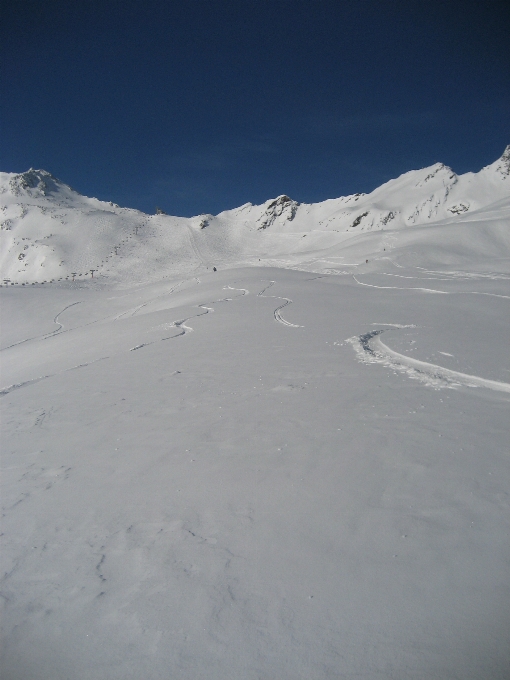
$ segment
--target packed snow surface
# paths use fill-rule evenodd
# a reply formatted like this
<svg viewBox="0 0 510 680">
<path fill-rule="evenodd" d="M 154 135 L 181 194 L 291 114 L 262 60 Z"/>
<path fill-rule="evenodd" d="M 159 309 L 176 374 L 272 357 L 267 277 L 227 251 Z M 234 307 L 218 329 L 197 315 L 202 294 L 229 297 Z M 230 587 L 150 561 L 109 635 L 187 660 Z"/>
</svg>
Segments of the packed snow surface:
<svg viewBox="0 0 510 680">
<path fill-rule="evenodd" d="M 268 203 L 191 219 L 146 215 L 80 196 L 42 170 L 3 176 L 2 317 L 0 402 L 2 410 L 2 680 L 169 680 L 325 680 L 329 678 L 375 680 L 507 680 L 510 663 L 510 471 L 509 448 L 510 364 L 508 351 L 510 295 L 509 153 L 479 173 L 457 177 L 444 165 L 409 173 L 369 194 L 304 207 L 284 195 Z"/>
</svg>

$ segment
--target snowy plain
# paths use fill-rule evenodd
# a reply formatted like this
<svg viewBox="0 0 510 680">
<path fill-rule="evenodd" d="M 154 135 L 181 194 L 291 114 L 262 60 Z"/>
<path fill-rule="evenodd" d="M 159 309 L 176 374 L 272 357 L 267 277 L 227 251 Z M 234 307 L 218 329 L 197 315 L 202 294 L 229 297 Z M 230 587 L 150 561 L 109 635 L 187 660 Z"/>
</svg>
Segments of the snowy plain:
<svg viewBox="0 0 510 680">
<path fill-rule="evenodd" d="M 368 197 L 335 199 L 335 205 L 295 206 L 288 198 L 195 219 L 150 216 L 112 206 L 109 227 L 99 227 L 90 210 L 110 211 L 59 186 L 40 190 L 41 174 L 5 178 L 2 310 L 1 378 L 2 440 L 2 680 L 222 679 L 507 680 L 510 666 L 510 469 L 509 442 L 510 174 L 509 153 L 487 169 L 453 183 L 450 170 L 435 166 L 395 180 L 396 199 L 381 188 Z M 103 260 L 103 267 L 93 278 L 84 274 Z M 318 223 L 329 215 L 338 232 Z M 431 195 L 427 183 L 445 175 Z M 36 220 L 43 207 L 51 224 Z M 39 269 L 51 272 L 42 283 Z"/>
</svg>

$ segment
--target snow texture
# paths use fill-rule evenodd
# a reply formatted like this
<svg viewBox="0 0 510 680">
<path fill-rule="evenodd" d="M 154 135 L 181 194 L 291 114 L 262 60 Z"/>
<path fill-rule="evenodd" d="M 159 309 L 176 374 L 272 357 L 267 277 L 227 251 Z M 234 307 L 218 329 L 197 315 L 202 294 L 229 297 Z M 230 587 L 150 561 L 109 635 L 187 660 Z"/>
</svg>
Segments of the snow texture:
<svg viewBox="0 0 510 680">
<path fill-rule="evenodd" d="M 81 196 L 42 170 L 2 176 L 2 325 L 0 401 L 2 412 L 2 680 L 169 680 L 280 680 L 507 679 L 510 662 L 510 467 L 509 454 L 510 156 L 508 149 L 500 160 L 476 174 L 458 176 L 442 165 L 409 173 L 371 193 L 308 206 L 282 196 L 265 204 L 190 219 L 140 213 Z"/>
</svg>

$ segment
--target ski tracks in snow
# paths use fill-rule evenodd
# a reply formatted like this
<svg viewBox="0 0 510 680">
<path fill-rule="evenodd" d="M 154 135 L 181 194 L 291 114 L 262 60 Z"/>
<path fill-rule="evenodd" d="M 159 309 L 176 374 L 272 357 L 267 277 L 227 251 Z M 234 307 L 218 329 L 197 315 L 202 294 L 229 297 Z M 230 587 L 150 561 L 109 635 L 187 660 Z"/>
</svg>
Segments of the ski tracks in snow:
<svg viewBox="0 0 510 680">
<path fill-rule="evenodd" d="M 194 318 L 200 317 L 210 313 L 214 312 L 214 308 L 206 305 L 232 301 L 236 298 L 249 294 L 248 289 L 234 288 L 230 286 L 225 286 L 224 290 L 237 290 L 241 291 L 241 294 L 233 297 L 227 297 L 205 303 L 201 303 L 195 306 L 204 310 L 204 311 L 200 313 L 192 315 L 183 319 L 171 322 L 169 327 L 175 327 L 180 331 L 174 335 L 173 335 L 148 343 L 138 345 L 132 348 L 130 351 L 141 349 L 141 348 L 155 343 L 156 342 L 168 340 L 182 336 L 195 330 L 190 326 L 186 325 L 186 322 Z"/>
<path fill-rule="evenodd" d="M 56 376 L 75 370 L 86 367 L 90 365 L 109 358 L 110 357 L 100 357 L 100 358 L 59 371 L 55 373 L 41 376 L 19 383 L 14 384 L 0 389 L 0 397 L 8 394 L 20 388 L 25 387 Z"/>
<path fill-rule="evenodd" d="M 56 330 L 50 332 L 39 336 L 36 336 L 19 341 L 1 349 L 0 351 L 4 351 L 13 347 L 23 344 L 32 340 L 36 340 L 45 339 L 52 337 L 60 333 L 63 327 L 63 325 L 59 320 L 60 315 L 64 313 L 69 308 L 76 305 L 81 304 L 81 300 L 68 305 L 63 309 L 54 317 L 53 322 L 59 326 Z"/>
<path fill-rule="evenodd" d="M 232 301 L 236 298 L 249 294 L 247 289 L 234 288 L 230 286 L 225 286 L 225 289 L 241 291 L 240 295 L 234 296 L 196 305 L 196 306 L 204 310 L 202 312 L 171 323 L 171 326 L 177 328 L 179 332 L 174 335 L 151 342 L 138 344 L 128 351 L 134 351 L 161 341 L 167 340 L 179 337 L 193 331 L 192 327 L 185 324 L 191 319 L 199 317 L 215 311 L 212 307 L 208 307 L 207 304 L 214 304 L 218 302 Z M 55 373 L 41 376 L 0 388 L 0 397 L 5 396 L 16 390 L 59 375 L 71 371 L 88 366 L 95 363 L 110 358 L 108 357 L 100 357 L 100 358 L 65 369 Z M 177 288 L 184 282 L 180 282 L 175 287 L 161 295 L 154 298 L 113 318 L 107 317 L 114 321 L 125 315 L 134 316 L 138 310 L 158 298 L 173 292 Z M 60 326 L 56 331 L 39 337 L 39 339 L 45 339 L 61 332 L 63 325 L 58 321 L 59 317 L 66 309 L 80 303 L 76 302 L 67 306 L 63 309 L 55 316 L 54 322 Z M 9 346 L 11 347 L 38 338 L 29 338 Z"/>
<path fill-rule="evenodd" d="M 419 380 L 424 383 L 437 389 L 445 387 L 455 388 L 460 386 L 475 387 L 482 387 L 501 392 L 510 393 L 510 384 L 498 381 L 491 380 L 445 368 L 434 364 L 414 359 L 394 351 L 382 342 L 380 335 L 390 329 L 386 328 L 372 331 L 366 334 L 350 338 L 346 341 L 353 345 L 359 360 L 365 363 L 379 363 L 393 370 L 405 373 L 411 378 Z M 390 289 L 410 291 L 418 291 L 427 293 L 449 295 L 481 295 L 499 298 L 510 299 L 507 295 L 474 291 L 445 291 L 420 287 L 380 286 L 363 282 L 353 275 L 353 279 L 360 285 L 380 289 Z M 389 324 L 373 324 L 398 328 L 411 328 L 417 326 L 411 325 Z M 420 277 L 411 277 L 392 274 L 385 275 L 421 281 Z M 430 280 L 453 280 L 434 278 Z M 435 272 L 425 271 L 430 274 Z"/>
<path fill-rule="evenodd" d="M 168 338 L 163 338 L 163 340 L 169 339 L 180 336 L 193 331 L 192 327 L 186 325 L 186 322 L 193 318 L 197 318 L 206 314 L 214 312 L 214 308 L 206 306 L 209 304 L 215 304 L 221 302 L 225 302 L 232 301 L 237 298 L 249 294 L 248 289 L 234 288 L 230 286 L 225 286 L 223 290 L 238 290 L 242 292 L 240 294 L 233 297 L 227 297 L 205 303 L 201 303 L 196 306 L 204 310 L 203 312 L 186 318 L 182 320 L 173 322 L 174 326 L 179 328 L 182 332 Z"/>
<path fill-rule="evenodd" d="M 75 302 L 68 305 L 56 315 L 54 319 L 54 323 L 58 325 L 60 327 L 54 331 L 50 334 L 48 335 L 54 335 L 58 333 L 63 327 L 63 325 L 59 320 L 60 315 L 64 312 L 71 307 L 82 303 L 80 301 L 76 302 Z"/>
<path fill-rule="evenodd" d="M 240 295 L 224 298 L 206 303 L 200 304 L 196 306 L 204 310 L 203 313 L 194 315 L 181 320 L 173 322 L 174 326 L 180 329 L 179 333 L 164 339 L 170 339 L 184 335 L 188 332 L 192 332 L 194 329 L 186 325 L 186 322 L 192 319 L 214 311 L 214 309 L 206 305 L 222 302 L 232 301 L 238 297 L 249 295 L 249 290 L 244 288 L 237 288 L 227 285 L 224 290 L 240 291 Z M 276 281 L 270 281 L 266 287 L 256 295 L 258 296 L 283 300 L 283 303 L 276 308 L 273 313 L 276 321 L 288 327 L 299 328 L 304 327 L 293 323 L 284 319 L 281 314 L 282 309 L 293 302 L 291 299 L 282 296 L 264 295 L 265 291 L 274 285 Z M 132 349 L 137 349 L 141 346 L 134 348 Z"/>
<path fill-rule="evenodd" d="M 291 323 L 285 320 L 281 315 L 281 310 L 285 307 L 293 302 L 291 299 L 285 297 L 272 295 L 264 295 L 265 291 L 267 290 L 275 284 L 275 281 L 270 281 L 268 285 L 260 292 L 258 294 L 259 297 L 264 297 L 269 298 L 280 299 L 284 301 L 283 303 L 274 310 L 274 316 L 275 320 L 288 327 L 299 328 L 303 328 L 303 326 Z"/>
<path fill-rule="evenodd" d="M 376 363 L 381 364 L 390 369 L 404 373 L 412 379 L 416 379 L 429 386 L 439 389 L 447 387 L 454 388 L 461 386 L 472 387 L 482 387 L 496 391 L 510 393 L 510 384 L 498 381 L 491 380 L 445 368 L 437 365 L 412 358 L 394 351 L 382 342 L 380 335 L 390 329 L 378 329 L 362 335 L 349 338 L 345 341 L 352 344 L 359 360 L 364 363 Z M 416 325 L 380 324 L 397 328 L 416 328 Z"/>
<path fill-rule="evenodd" d="M 506 299 L 510 299 L 510 296 L 501 294 L 480 292 L 478 291 L 445 291 L 420 287 L 409 287 L 387 286 L 380 286 L 363 282 L 358 279 L 356 275 L 352 275 L 354 280 L 360 285 L 373 288 L 380 289 L 405 290 L 406 291 L 418 291 L 430 293 L 449 295 L 478 295 L 487 296 Z M 381 273 L 383 275 L 392 276 L 409 279 L 420 280 L 424 280 L 417 277 L 408 277 L 400 276 L 395 274 Z M 446 280 L 450 281 L 454 279 L 430 279 L 433 280 Z"/>
<path fill-rule="evenodd" d="M 205 310 L 201 313 L 195 314 L 180 320 L 171 322 L 171 326 L 179 329 L 179 332 L 174 335 L 163 338 L 161 340 L 168 340 L 182 336 L 193 331 L 192 327 L 185 324 L 190 320 L 214 312 L 214 308 L 206 305 L 213 305 L 220 302 L 230 302 L 237 298 L 244 296 L 249 295 L 249 290 L 244 288 L 236 288 L 227 284 L 223 290 L 239 291 L 241 294 L 231 297 L 227 297 L 196 305 L 200 309 Z M 299 325 L 290 323 L 281 316 L 281 310 L 285 307 L 293 302 L 291 299 L 279 296 L 264 295 L 264 292 L 274 285 L 275 281 L 270 281 L 268 285 L 257 295 L 261 297 L 268 297 L 283 300 L 283 303 L 274 310 L 274 318 L 280 323 L 288 327 L 299 328 L 304 327 Z M 137 350 L 154 343 L 148 343 L 134 346 L 131 351 Z"/>
<path fill-rule="evenodd" d="M 115 316 L 113 319 L 115 321 L 127 316 L 132 317 L 136 315 L 140 309 L 142 309 L 156 300 L 171 294 L 181 286 L 183 285 L 185 281 L 181 281 L 175 285 L 168 290 L 161 294 L 155 297 L 150 299 L 143 303 L 133 308 L 131 308 Z M 198 279 L 196 283 L 199 283 Z"/>
<path fill-rule="evenodd" d="M 237 298 L 249 295 L 249 290 L 244 288 L 237 288 L 227 285 L 223 290 L 239 291 L 238 295 L 227 297 L 196 305 L 202 312 L 171 322 L 170 326 L 179 330 L 176 334 L 146 343 L 141 343 L 133 347 L 128 351 L 135 351 L 159 342 L 183 336 L 193 331 L 192 327 L 186 324 L 189 320 L 214 312 L 214 308 L 209 306 L 221 302 L 230 302 Z M 74 366 L 52 374 L 44 375 L 4 387 L 0 389 L 0 397 L 5 396 L 18 389 L 29 386 L 64 373 L 70 371 L 85 367 L 89 365 L 110 358 L 102 357 L 92 361 Z M 86 326 L 108 319 L 116 321 L 122 318 L 135 316 L 139 310 L 148 305 L 156 299 L 174 292 L 183 282 L 181 281 L 168 291 L 133 308 L 114 316 L 84 324 Z M 275 281 L 271 281 L 258 295 L 283 300 L 283 303 L 274 310 L 274 318 L 280 323 L 288 327 L 298 328 L 302 326 L 288 322 L 281 315 L 281 310 L 293 302 L 288 298 L 277 296 L 267 296 L 263 293 L 274 285 Z M 3 349 L 6 349 L 33 340 L 50 338 L 62 332 L 63 325 L 59 320 L 60 315 L 71 307 L 81 302 L 75 302 L 68 305 L 54 317 L 54 321 L 59 327 L 53 332 L 36 337 L 26 339 Z"/>
</svg>

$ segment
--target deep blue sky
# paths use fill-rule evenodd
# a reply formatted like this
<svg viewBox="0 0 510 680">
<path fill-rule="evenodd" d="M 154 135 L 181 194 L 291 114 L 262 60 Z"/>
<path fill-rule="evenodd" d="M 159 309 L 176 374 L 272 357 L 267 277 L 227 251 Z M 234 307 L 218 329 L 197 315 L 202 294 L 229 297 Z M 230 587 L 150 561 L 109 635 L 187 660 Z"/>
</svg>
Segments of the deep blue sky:
<svg viewBox="0 0 510 680">
<path fill-rule="evenodd" d="M 442 161 L 459 173 L 478 169 L 499 157 L 510 140 L 510 29 L 505 2 L 382 0 L 160 0 L 156 1 L 6 0 L 0 18 L 2 61 L 0 170 L 21 172 L 31 167 L 44 168 L 83 193 L 152 213 L 157 204 L 173 215 L 214 213 L 250 201 L 256 204 L 285 192 L 298 201 L 313 202 L 373 188 L 403 172 Z"/>
</svg>

